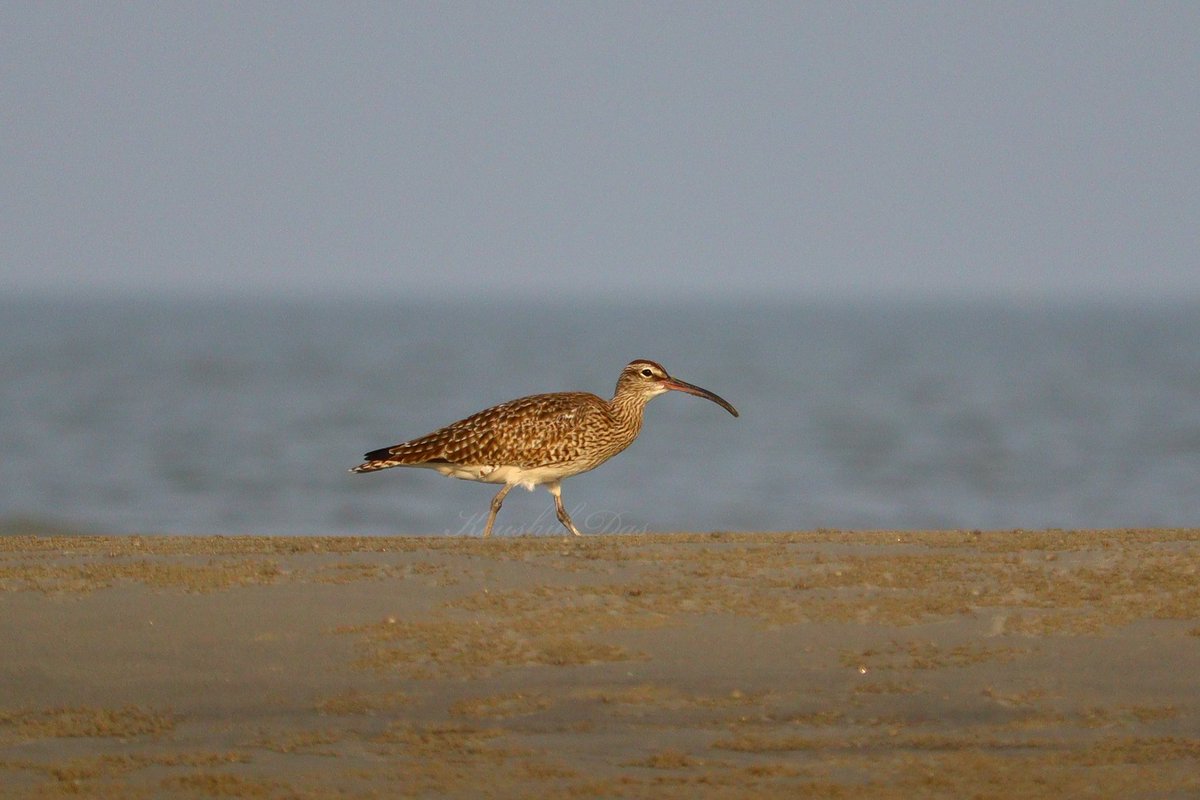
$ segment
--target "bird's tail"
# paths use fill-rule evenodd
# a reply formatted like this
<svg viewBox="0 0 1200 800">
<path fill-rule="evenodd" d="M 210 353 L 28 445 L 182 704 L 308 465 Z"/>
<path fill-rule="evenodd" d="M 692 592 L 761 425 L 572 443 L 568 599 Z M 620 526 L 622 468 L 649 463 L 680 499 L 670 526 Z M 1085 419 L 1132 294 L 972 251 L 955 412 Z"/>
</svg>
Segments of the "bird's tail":
<svg viewBox="0 0 1200 800">
<path fill-rule="evenodd" d="M 447 460 L 431 453 L 427 447 L 419 446 L 415 442 L 402 444 L 369 452 L 364 455 L 364 462 L 350 469 L 351 473 L 367 473 L 399 466 L 417 466 L 433 463 L 447 463 Z"/>
<path fill-rule="evenodd" d="M 384 460 L 374 460 L 372 461 L 367 461 L 354 467 L 350 468 L 349 472 L 356 473 L 365 473 L 377 471 L 399 465 L 397 463 Z"/>
<path fill-rule="evenodd" d="M 377 471 L 404 464 L 406 459 L 393 451 L 397 448 L 383 448 L 366 453 L 363 457 L 364 462 L 350 469 L 351 473 L 364 473 Z"/>
</svg>

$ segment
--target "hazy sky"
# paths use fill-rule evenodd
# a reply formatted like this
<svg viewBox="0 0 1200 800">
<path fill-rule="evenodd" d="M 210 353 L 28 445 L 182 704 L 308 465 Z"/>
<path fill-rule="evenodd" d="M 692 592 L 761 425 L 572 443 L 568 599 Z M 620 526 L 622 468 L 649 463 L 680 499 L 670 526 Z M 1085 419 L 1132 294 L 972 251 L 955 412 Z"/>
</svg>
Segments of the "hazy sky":
<svg viewBox="0 0 1200 800">
<path fill-rule="evenodd" d="M 495 3 L 9 2 L 0 4 L 0 291 L 271 293 L 403 297 L 445 293 L 542 298 L 711 294 L 810 298 L 827 295 L 1200 295 L 1200 3 Z"/>
</svg>

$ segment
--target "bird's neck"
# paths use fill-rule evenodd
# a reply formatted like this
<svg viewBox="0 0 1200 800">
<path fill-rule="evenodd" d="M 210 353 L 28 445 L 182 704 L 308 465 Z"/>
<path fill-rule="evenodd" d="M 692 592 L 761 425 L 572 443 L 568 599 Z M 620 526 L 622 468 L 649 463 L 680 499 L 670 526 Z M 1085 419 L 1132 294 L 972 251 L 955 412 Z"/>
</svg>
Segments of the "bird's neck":
<svg viewBox="0 0 1200 800">
<path fill-rule="evenodd" d="M 650 398 L 640 394 L 626 393 L 618 391 L 608 404 L 613 415 L 633 431 L 635 435 L 641 429 L 645 407 Z"/>
</svg>

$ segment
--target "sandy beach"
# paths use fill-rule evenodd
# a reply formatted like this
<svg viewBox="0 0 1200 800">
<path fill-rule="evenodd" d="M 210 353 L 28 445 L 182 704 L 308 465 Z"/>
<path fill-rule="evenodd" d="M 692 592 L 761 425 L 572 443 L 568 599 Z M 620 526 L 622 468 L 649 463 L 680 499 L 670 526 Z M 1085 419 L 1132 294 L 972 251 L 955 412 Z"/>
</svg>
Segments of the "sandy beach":
<svg viewBox="0 0 1200 800">
<path fill-rule="evenodd" d="M 1194 530 L 738 533 L 506 538 L 0 537 L 0 795 L 6 798 L 777 797 L 1196 797 L 1200 787 L 1200 532 Z"/>
</svg>

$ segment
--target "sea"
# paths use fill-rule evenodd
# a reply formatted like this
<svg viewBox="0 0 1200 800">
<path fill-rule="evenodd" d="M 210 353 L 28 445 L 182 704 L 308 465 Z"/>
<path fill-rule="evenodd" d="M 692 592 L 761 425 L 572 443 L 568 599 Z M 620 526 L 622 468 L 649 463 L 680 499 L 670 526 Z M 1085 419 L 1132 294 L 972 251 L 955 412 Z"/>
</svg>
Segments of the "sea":
<svg viewBox="0 0 1200 800">
<path fill-rule="evenodd" d="M 650 302 L 472 301 L 205 299 L 52 300 L 9 297 L 0 301 L 0 533 L 363 535 L 479 535 L 495 488 L 407 468 L 357 476 L 348 472 L 364 452 L 419 436 L 493 404 L 538 391 L 585 390 L 609 397 L 620 369 L 635 357 L 657 360 L 673 375 L 718 393 L 740 409 L 739 419 L 698 397 L 672 392 L 651 402 L 641 436 L 628 450 L 595 470 L 563 482 L 563 501 L 584 532 L 767 531 L 826 529 L 1014 529 L 1200 526 L 1200 305 L 1195 302 Z M 496 533 L 561 535 L 550 494 L 511 492 L 497 522 Z"/>
</svg>

